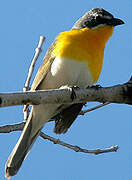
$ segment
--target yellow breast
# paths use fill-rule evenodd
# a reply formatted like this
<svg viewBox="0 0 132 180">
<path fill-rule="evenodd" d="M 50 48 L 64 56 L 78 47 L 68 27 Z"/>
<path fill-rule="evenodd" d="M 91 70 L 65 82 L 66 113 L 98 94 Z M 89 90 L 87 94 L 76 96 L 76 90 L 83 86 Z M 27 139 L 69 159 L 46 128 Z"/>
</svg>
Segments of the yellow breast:
<svg viewBox="0 0 132 180">
<path fill-rule="evenodd" d="M 73 30 L 62 32 L 57 38 L 57 42 L 55 48 L 53 52 L 54 53 L 59 57 L 63 57 L 67 59 L 72 59 L 78 61 L 83 61 L 87 62 L 89 71 L 93 77 L 95 83 L 98 79 L 99 75 L 101 71 L 103 59 L 105 45 L 108 39 L 109 39 L 113 32 L 113 27 L 109 26 L 105 26 L 103 27 L 99 27 L 95 29 L 90 29 L 86 28 L 79 30 Z"/>
</svg>

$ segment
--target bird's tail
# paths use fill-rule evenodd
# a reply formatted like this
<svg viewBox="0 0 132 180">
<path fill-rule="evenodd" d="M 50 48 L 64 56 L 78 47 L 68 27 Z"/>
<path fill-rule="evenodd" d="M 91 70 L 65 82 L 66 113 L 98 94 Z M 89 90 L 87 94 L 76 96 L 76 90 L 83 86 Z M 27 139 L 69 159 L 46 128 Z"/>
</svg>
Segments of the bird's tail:
<svg viewBox="0 0 132 180">
<path fill-rule="evenodd" d="M 6 162 L 5 172 L 5 176 L 6 178 L 10 178 L 12 176 L 16 174 L 20 167 L 27 154 L 31 148 L 39 134 L 40 130 L 38 130 L 34 135 L 32 132 L 32 127 L 33 113 L 31 112 L 29 117 L 25 125 L 22 133 L 17 143 L 8 159 L 7 164 Z"/>
</svg>

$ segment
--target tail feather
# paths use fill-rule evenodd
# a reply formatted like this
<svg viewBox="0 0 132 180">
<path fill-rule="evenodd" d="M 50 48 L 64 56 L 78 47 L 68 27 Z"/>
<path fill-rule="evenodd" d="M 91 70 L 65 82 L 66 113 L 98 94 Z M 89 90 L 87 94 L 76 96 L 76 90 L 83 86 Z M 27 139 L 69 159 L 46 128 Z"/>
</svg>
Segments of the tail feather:
<svg viewBox="0 0 132 180">
<path fill-rule="evenodd" d="M 5 171 L 6 171 L 5 176 L 7 178 L 9 178 L 17 173 L 21 165 L 27 154 L 31 148 L 39 134 L 40 130 L 38 130 L 36 134 L 32 136 L 31 134 L 32 128 L 32 120 L 33 116 L 31 112 L 30 115 L 26 123 L 22 133 L 19 139 L 10 156 L 6 164 Z"/>
</svg>

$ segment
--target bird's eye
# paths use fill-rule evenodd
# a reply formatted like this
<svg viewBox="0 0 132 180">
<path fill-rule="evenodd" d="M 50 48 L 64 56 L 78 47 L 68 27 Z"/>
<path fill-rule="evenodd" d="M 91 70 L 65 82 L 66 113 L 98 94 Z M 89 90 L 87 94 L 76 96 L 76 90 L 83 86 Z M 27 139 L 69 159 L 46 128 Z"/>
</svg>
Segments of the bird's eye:
<svg viewBox="0 0 132 180">
<path fill-rule="evenodd" d="M 97 16 L 96 19 L 96 21 L 100 22 L 101 21 L 101 17 L 99 16 Z"/>
<path fill-rule="evenodd" d="M 102 24 L 103 22 L 103 18 L 99 16 L 97 16 L 96 19 L 96 23 L 98 24 Z"/>
</svg>

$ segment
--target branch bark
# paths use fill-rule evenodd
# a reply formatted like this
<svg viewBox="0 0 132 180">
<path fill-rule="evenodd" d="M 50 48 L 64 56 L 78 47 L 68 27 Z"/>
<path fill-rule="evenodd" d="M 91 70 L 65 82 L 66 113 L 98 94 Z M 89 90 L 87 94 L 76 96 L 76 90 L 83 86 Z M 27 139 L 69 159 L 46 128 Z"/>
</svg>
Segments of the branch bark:
<svg viewBox="0 0 132 180">
<path fill-rule="evenodd" d="M 121 85 L 117 85 L 109 87 L 95 87 L 97 86 L 90 87 L 86 89 L 80 89 L 76 88 L 74 89 L 76 96 L 73 100 L 71 97 L 71 93 L 72 94 L 71 88 L 58 89 L 52 90 L 31 91 L 23 92 L 1 93 L 0 94 L 0 107 L 4 107 L 18 105 L 23 105 L 29 103 L 27 104 L 36 105 L 45 103 L 56 104 L 62 104 L 83 102 L 92 101 L 115 103 L 117 103 L 132 104 L 132 81 L 130 81 L 126 83 Z"/>
</svg>

